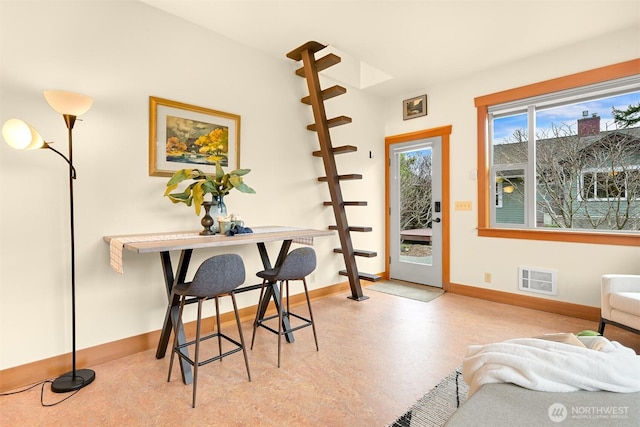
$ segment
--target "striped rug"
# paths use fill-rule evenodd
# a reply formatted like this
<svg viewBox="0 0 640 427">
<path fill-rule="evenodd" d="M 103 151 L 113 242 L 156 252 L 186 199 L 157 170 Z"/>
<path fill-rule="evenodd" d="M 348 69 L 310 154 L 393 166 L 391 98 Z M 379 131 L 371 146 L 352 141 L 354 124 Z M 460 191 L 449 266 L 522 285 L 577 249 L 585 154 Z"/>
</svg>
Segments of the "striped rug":
<svg viewBox="0 0 640 427">
<path fill-rule="evenodd" d="M 408 411 L 397 419 L 390 427 L 439 427 L 444 425 L 449 418 L 466 399 L 468 391 L 468 386 L 463 379 L 462 374 L 462 367 L 459 366 L 430 391 L 413 405 Z"/>
</svg>

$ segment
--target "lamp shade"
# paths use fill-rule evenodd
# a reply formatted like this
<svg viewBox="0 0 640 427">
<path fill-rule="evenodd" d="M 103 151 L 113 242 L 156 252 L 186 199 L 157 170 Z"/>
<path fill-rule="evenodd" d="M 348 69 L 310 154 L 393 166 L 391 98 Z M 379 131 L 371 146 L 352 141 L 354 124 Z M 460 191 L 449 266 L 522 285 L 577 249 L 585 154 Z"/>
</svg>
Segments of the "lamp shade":
<svg viewBox="0 0 640 427">
<path fill-rule="evenodd" d="M 55 90 L 44 91 L 45 98 L 52 108 L 59 113 L 64 115 L 66 114 L 74 116 L 78 116 L 87 112 L 92 105 L 93 101 L 91 97 L 84 95 L 70 92 Z"/>
<path fill-rule="evenodd" d="M 22 120 L 16 119 L 10 119 L 2 126 L 2 133 L 3 137 L 9 146 L 16 149 L 27 150 L 42 148 L 45 144 L 45 142 L 39 133 L 31 126 Z"/>
</svg>

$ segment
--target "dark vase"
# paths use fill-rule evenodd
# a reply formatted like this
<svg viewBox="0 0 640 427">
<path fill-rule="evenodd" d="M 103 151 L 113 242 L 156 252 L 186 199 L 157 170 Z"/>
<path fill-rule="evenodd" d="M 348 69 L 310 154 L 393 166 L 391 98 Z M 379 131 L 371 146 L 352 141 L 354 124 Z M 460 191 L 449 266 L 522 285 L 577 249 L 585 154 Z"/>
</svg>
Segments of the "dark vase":
<svg viewBox="0 0 640 427">
<path fill-rule="evenodd" d="M 215 200 L 210 202 L 203 202 L 203 206 L 205 210 L 205 214 L 201 221 L 201 225 L 205 228 L 198 234 L 203 235 L 214 235 L 216 232 L 214 226 L 216 222 L 212 216 L 211 217 L 210 211 L 212 206 L 216 205 Z"/>
</svg>

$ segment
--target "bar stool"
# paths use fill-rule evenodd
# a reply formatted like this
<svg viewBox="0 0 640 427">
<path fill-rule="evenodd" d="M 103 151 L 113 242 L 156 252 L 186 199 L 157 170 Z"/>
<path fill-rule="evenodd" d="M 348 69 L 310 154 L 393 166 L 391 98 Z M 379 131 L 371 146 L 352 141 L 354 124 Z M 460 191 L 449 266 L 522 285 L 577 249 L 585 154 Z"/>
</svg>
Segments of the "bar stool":
<svg viewBox="0 0 640 427">
<path fill-rule="evenodd" d="M 310 247 L 300 247 L 288 253 L 282 265 L 278 268 L 271 269 L 258 272 L 257 276 L 263 279 L 259 301 L 262 301 L 267 286 L 271 286 L 275 282 L 280 282 L 278 310 L 277 315 L 266 317 L 262 319 L 258 319 L 259 311 L 256 315 L 253 327 L 253 331 L 251 348 L 253 348 L 257 328 L 262 327 L 274 333 L 278 334 L 278 367 L 280 367 L 281 353 L 281 346 L 282 336 L 294 331 L 310 326 L 312 327 L 316 348 L 319 351 L 318 343 L 308 290 L 306 282 L 306 277 L 316 269 L 316 255 L 314 249 Z M 289 306 L 289 281 L 294 281 L 297 280 L 302 281 L 309 313 L 309 319 L 291 312 Z M 283 318 L 291 319 L 292 316 L 304 322 L 296 327 L 290 327 L 283 330 Z M 278 331 L 263 323 L 274 318 L 278 318 Z M 284 302 L 283 297 L 283 290 L 286 286 L 286 310 L 283 309 Z"/>
<path fill-rule="evenodd" d="M 225 254 L 211 257 L 204 261 L 197 270 L 192 281 L 174 286 L 170 300 L 176 295 L 180 296 L 179 314 L 174 325 L 174 331 L 178 330 L 176 325 L 180 324 L 185 303 L 198 302 L 196 333 L 195 340 L 178 345 L 178 334 L 174 332 L 174 341 L 168 376 L 170 382 L 174 358 L 175 354 L 193 366 L 193 388 L 192 407 L 195 409 L 198 374 L 198 368 L 213 361 L 218 360 L 242 350 L 249 380 L 251 381 L 249 365 L 235 295 L 233 291 L 245 281 L 245 268 L 242 258 L 236 254 Z M 220 328 L 219 305 L 219 299 L 223 296 L 231 296 L 240 340 L 239 342 L 222 333 Z M 202 303 L 206 300 L 212 297 L 215 301 L 217 331 L 201 338 Z M 200 342 L 214 337 L 218 338 L 219 355 L 200 362 Z M 231 350 L 222 353 L 222 338 L 234 346 Z M 193 360 L 184 349 L 195 344 L 195 352 Z M 187 296 L 192 298 L 187 300 Z"/>
</svg>

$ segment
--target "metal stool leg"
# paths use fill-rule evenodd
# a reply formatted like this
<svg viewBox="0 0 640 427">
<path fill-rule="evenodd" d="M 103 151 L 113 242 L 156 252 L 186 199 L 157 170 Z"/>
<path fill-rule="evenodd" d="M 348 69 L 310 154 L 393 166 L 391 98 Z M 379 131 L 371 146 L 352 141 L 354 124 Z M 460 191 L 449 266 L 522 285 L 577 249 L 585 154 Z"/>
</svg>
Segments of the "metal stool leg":
<svg viewBox="0 0 640 427">
<path fill-rule="evenodd" d="M 319 349 L 314 319 L 311 306 L 310 299 L 306 282 L 306 278 L 302 278 L 302 280 L 306 297 L 309 312 L 311 323 L 312 328 L 317 351 L 319 351 Z"/>
<path fill-rule="evenodd" d="M 290 307 L 289 300 L 290 302 L 289 295 L 289 280 L 287 280 L 285 281 L 286 285 L 286 314 L 284 314 L 288 316 L 288 313 L 290 313 Z"/>
<path fill-rule="evenodd" d="M 251 349 L 253 349 L 254 341 L 255 341 L 256 331 L 258 327 L 258 318 L 260 310 L 260 303 L 262 300 L 264 295 L 266 280 L 263 280 L 259 299 L 258 300 L 258 307 L 256 313 L 255 319 L 253 325 L 253 329 L 251 345 Z"/>
<path fill-rule="evenodd" d="M 192 407 L 195 408 L 196 400 L 197 385 L 199 366 L 200 345 L 201 331 L 201 326 L 202 304 L 205 298 L 198 298 L 198 308 L 197 317 L 195 349 L 194 369 L 193 384 L 193 396 Z"/>
<path fill-rule="evenodd" d="M 247 353 L 240 320 L 235 295 L 233 292 L 230 294 L 232 299 L 234 310 L 237 325 L 239 333 L 240 340 L 245 361 L 245 364 L 247 371 L 249 381 L 251 381 L 251 378 L 248 357 Z"/>
<path fill-rule="evenodd" d="M 283 325 L 282 327 L 283 319 L 283 302 L 282 304 L 284 282 L 281 282 L 279 291 L 280 299 L 280 303 L 278 306 L 278 368 L 280 367 L 281 355 L 281 344 L 283 332 Z M 288 300 L 287 303 L 288 305 Z"/>
<path fill-rule="evenodd" d="M 220 320 L 219 301 L 219 296 L 215 296 L 215 312 L 216 322 L 218 343 L 219 349 L 219 355 L 222 356 L 222 341 Z M 220 362 L 222 362 L 222 357 L 220 357 Z"/>
</svg>

